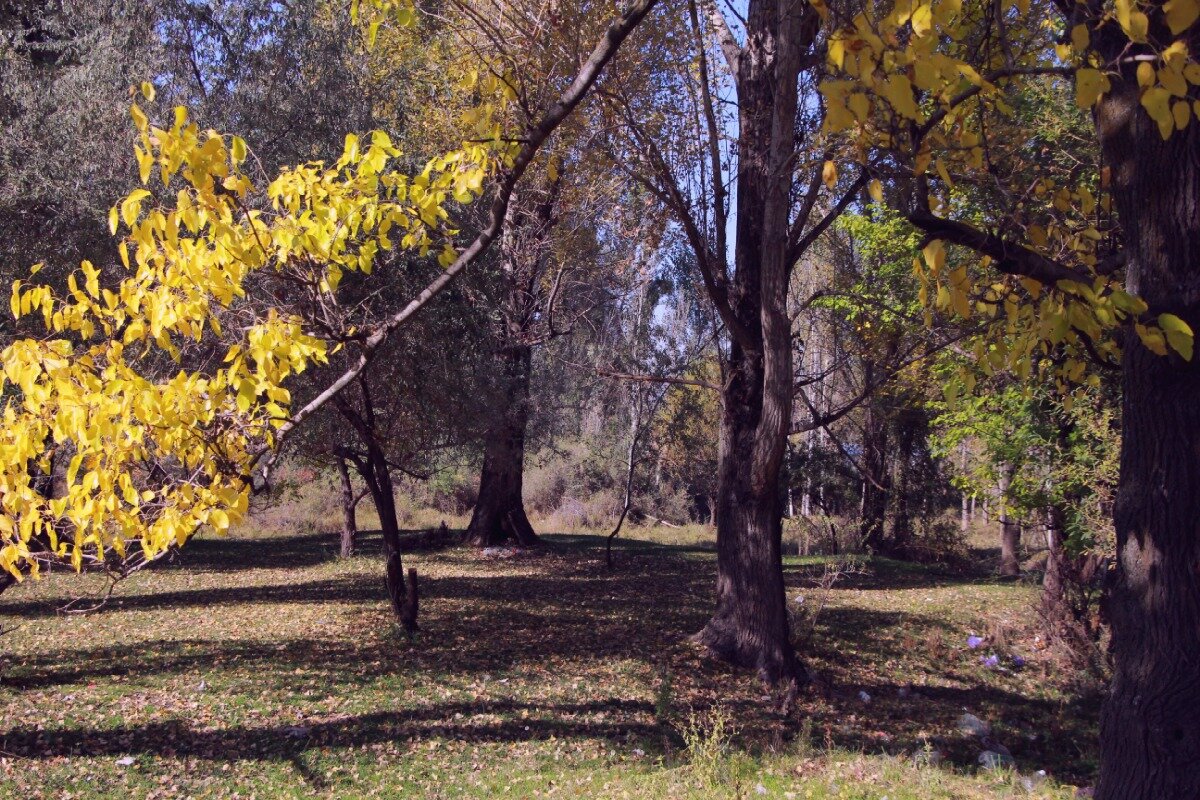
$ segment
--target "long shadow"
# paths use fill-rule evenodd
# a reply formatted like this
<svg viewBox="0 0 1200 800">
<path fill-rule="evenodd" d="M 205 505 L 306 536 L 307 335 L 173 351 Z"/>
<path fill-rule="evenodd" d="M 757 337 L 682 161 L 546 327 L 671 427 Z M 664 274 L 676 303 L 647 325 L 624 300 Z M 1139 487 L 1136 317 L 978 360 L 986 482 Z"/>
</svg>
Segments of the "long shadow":
<svg viewBox="0 0 1200 800">
<path fill-rule="evenodd" d="M 301 724 L 232 727 L 216 730 L 197 730 L 182 720 L 111 728 L 48 728 L 21 726 L 0 735 L 0 749 L 9 755 L 43 760 L 86 753 L 91 757 L 127 754 L 200 758 L 225 761 L 286 760 L 311 749 L 359 747 L 366 744 L 438 738 L 469 742 L 516 742 L 563 738 L 594 738 L 625 742 L 635 736 L 651 746 L 661 727 L 645 718 L 653 717 L 653 704 L 637 701 L 619 700 L 543 705 L 501 700 L 470 703 L 451 703 L 401 712 L 378 712 Z M 473 724 L 469 718 L 486 715 L 512 715 L 517 718 Z M 619 716 L 611 721 L 594 721 L 585 717 L 599 714 Z"/>
<path fill-rule="evenodd" d="M 236 668 L 270 676 L 274 691 L 299 691 L 316 679 L 332 693 L 400 674 L 439 680 L 577 661 L 634 660 L 653 664 L 704 623 L 711 611 L 714 563 L 692 557 L 693 549 L 624 540 L 621 567 L 611 571 L 598 562 L 603 537 L 555 537 L 546 553 L 531 560 L 528 574 L 431 576 L 423 582 L 422 632 L 415 642 L 378 635 L 321 639 L 319 631 L 297 631 L 299 638 L 283 641 L 164 640 L 84 650 L 64 648 L 23 658 L 5 674 L 0 693 L 41 690 L 122 676 L 132 685 L 151 676 Z M 872 752 L 919 749 L 929 735 L 940 736 L 958 764 L 973 763 L 978 744 L 953 735 L 954 721 L 965 706 L 996 723 L 1022 767 L 1087 778 L 1096 717 L 1094 703 L 1066 706 L 987 683 L 960 643 L 963 634 L 935 615 L 835 606 L 820 616 L 809 654 L 829 664 L 845 684 L 831 702 L 814 708 L 818 734 L 828 725 L 835 743 Z M 647 702 L 622 700 L 626 719 L 586 719 L 597 703 L 533 705 L 485 700 L 400 712 L 385 712 L 325 720 L 300 729 L 282 724 L 200 731 L 183 722 L 95 729 L 14 727 L 0 731 L 0 751 L 45 758 L 77 752 L 171 754 L 221 759 L 291 758 L 315 746 L 337 747 L 415 737 L 461 738 L 470 741 L 512 741 L 571 736 L 613 738 L 660 736 L 661 729 L 647 721 Z M 132 608 L 203 608 L 217 604 L 344 601 L 348 606 L 331 612 L 373 631 L 391 624 L 380 582 L 361 576 L 268 586 L 125 595 L 109 614 Z M 924 688 L 901 697 L 901 679 L 851 686 L 862 660 L 873 662 L 872 674 L 886 677 L 888 661 L 904 673 L 953 678 L 971 688 Z M 971 581 L 883 564 L 868 579 L 876 586 L 920 586 Z M 824 569 L 818 563 L 788 567 L 789 588 L 809 586 Z M 471 721 L 453 715 L 505 714 L 528 709 L 532 719 Z M 481 556 L 465 549 L 438 556 L 479 563 Z M 307 558 L 306 542 L 295 542 L 294 558 Z M 856 697 L 860 687 L 875 698 L 866 707 Z M 941 651 L 927 646 L 936 636 L 948 642 Z M 6 613 L 22 613 L 20 603 L 0 607 Z M 847 659 L 850 644 L 864 655 Z M 860 720 L 843 731 L 845 720 Z"/>
<path fill-rule="evenodd" d="M 340 578 L 316 581 L 296 582 L 244 587 L 208 588 L 132 594 L 114 594 L 106 605 L 91 614 L 97 617 L 133 610 L 201 608 L 224 605 L 268 603 L 320 603 L 338 601 L 359 603 L 373 601 L 387 596 L 381 582 L 352 578 Z M 56 604 L 45 600 L 0 603 L 0 613 L 24 619 L 57 616 Z"/>
<path fill-rule="evenodd" d="M 877 556 L 859 556 L 856 562 L 862 570 L 850 569 L 838 578 L 834 588 L 845 589 L 886 591 L 900 589 L 936 588 L 949 586 L 990 584 L 997 583 L 995 579 L 982 573 L 957 571 L 941 567 L 918 564 Z M 816 585 L 825 573 L 827 563 L 832 566 L 835 559 L 827 557 L 805 559 L 800 563 L 785 563 L 784 569 L 785 581 L 802 585 Z"/>
<path fill-rule="evenodd" d="M 310 631 L 296 631 L 302 638 L 283 643 L 156 640 L 133 646 L 55 650 L 24 658 L 6 674 L 0 688 L 42 689 L 113 675 L 142 676 L 202 669 L 212 661 L 238 662 L 275 675 L 297 667 L 322 673 L 329 680 L 350 682 L 414 670 L 457 673 L 497 672 L 554 658 L 589 660 L 633 654 L 649 659 L 700 627 L 710 609 L 705 592 L 711 578 L 681 558 L 657 557 L 624 571 L 595 570 L 570 559 L 553 559 L 552 574 L 428 578 L 423 581 L 423 631 L 415 642 L 376 636 L 356 640 L 312 638 Z M 378 630 L 391 625 L 382 584 L 360 577 L 263 586 L 189 590 L 121 596 L 103 615 L 134 609 L 207 608 L 222 604 L 344 602 L 358 604 L 333 613 L 364 616 L 354 622 Z M 6 606 L 6 613 L 48 614 L 42 603 Z M 463 642 L 487 642 L 486 647 L 463 647 Z"/>
<path fill-rule="evenodd" d="M 256 569 L 304 569 L 334 560 L 338 557 L 340 535 L 335 532 L 286 536 L 257 536 L 224 538 L 204 536 L 195 537 L 165 561 L 153 565 L 152 569 L 178 569 L 224 573 Z M 427 531 L 417 529 L 401 530 L 401 549 L 405 553 L 445 546 L 445 542 L 425 543 Z M 382 553 L 381 533 L 377 530 L 359 531 L 356 541 L 357 554 L 367 556 L 376 556 Z M 456 531 L 451 531 L 447 541 L 457 543 Z"/>
</svg>

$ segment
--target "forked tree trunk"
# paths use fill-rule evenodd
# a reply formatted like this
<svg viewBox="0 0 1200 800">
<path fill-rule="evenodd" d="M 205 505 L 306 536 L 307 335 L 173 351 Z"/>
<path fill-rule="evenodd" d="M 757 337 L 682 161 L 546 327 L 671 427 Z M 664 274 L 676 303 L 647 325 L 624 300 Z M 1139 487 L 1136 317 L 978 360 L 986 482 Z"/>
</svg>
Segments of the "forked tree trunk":
<svg viewBox="0 0 1200 800">
<path fill-rule="evenodd" d="M 741 330 L 732 333 L 722 405 L 716 509 L 718 552 L 717 604 L 713 617 L 695 639 L 719 656 L 735 664 L 755 668 L 766 683 L 786 685 L 785 703 L 809 676 L 797 659 L 790 638 L 781 560 L 782 510 L 780 471 L 791 420 L 793 389 L 791 321 L 786 309 L 790 268 L 787 243 L 798 80 L 802 51 L 814 41 L 818 19 L 809 4 L 751 0 L 746 19 L 746 44 L 738 61 L 739 147 L 737 175 L 735 270 L 728 296 L 730 311 Z"/>
<path fill-rule="evenodd" d="M 345 458 L 338 458 L 338 467 L 341 485 L 342 514 L 343 518 L 339 554 L 343 558 L 349 558 L 354 554 L 358 532 L 355 513 L 356 503 L 348 467 Z"/>
<path fill-rule="evenodd" d="M 1122 442 L 1119 483 L 1114 511 L 1118 561 L 1106 602 L 1115 670 L 1101 721 L 1101 765 L 1097 796 L 1103 800 L 1131 800 L 1200 797 L 1200 358 L 1185 362 L 1175 355 L 1155 356 L 1131 330 L 1124 340 Z M 1129 287 L 1156 309 L 1173 311 L 1200 332 L 1200 127 L 1196 121 L 1164 142 L 1142 107 L 1131 58 L 1097 107 L 1096 122 L 1125 239 Z M 1193 53 L 1200 52 L 1200 35 L 1194 26 L 1187 41 Z"/>
<path fill-rule="evenodd" d="M 539 541 L 525 512 L 523 501 L 523 475 L 526 431 L 528 422 L 531 351 L 528 346 L 511 347 L 500 354 L 504 384 L 499 395 L 499 406 L 493 412 L 492 423 L 487 435 L 478 496 L 467 533 L 468 540 L 481 546 L 495 546 L 511 540 L 523 546 L 535 546 Z"/>
</svg>

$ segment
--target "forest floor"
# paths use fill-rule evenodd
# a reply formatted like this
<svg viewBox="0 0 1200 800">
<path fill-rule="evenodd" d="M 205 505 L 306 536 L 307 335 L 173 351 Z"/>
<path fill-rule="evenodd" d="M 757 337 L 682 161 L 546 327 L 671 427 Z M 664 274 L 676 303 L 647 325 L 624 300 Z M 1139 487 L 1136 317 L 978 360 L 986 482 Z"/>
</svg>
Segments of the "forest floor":
<svg viewBox="0 0 1200 800">
<path fill-rule="evenodd" d="M 1036 587 L 877 559 L 859 560 L 829 592 L 819 588 L 831 558 L 787 558 L 787 580 L 805 657 L 827 684 L 826 692 L 806 694 L 790 718 L 780 716 L 753 675 L 709 660 L 686 640 L 710 611 L 715 565 L 711 545 L 663 543 L 672 532 L 635 528 L 617 542 L 615 570 L 606 570 L 600 536 L 553 536 L 537 555 L 484 554 L 464 548 L 411 553 L 405 561 L 421 573 L 421 633 L 411 640 L 397 631 L 387 611 L 377 540 L 367 535 L 359 557 L 340 561 L 333 536 L 245 536 L 196 539 L 173 562 L 123 582 L 103 611 L 65 616 L 56 609 L 99 579 L 58 576 L 13 588 L 0 599 L 0 726 L 0 798 L 297 797 L 906 798 L 1072 797 L 1094 772 L 1097 707 L 1069 692 L 1050 657 L 1037 649 Z M 1012 751 L 1017 769 L 985 770 L 976 764 L 982 744 L 957 728 L 965 711 L 991 723 L 994 738 Z M 967 646 L 972 633 L 989 638 L 978 649 Z"/>
</svg>

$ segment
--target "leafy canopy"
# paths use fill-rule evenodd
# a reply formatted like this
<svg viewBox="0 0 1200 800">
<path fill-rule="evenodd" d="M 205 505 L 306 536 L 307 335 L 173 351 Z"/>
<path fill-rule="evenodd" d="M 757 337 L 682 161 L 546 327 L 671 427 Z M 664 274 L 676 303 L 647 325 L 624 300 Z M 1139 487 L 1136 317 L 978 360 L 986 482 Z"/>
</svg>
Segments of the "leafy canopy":
<svg viewBox="0 0 1200 800">
<path fill-rule="evenodd" d="M 307 329 L 302 320 L 270 308 L 258 311 L 246 299 L 249 280 L 262 270 L 299 272 L 325 292 L 335 292 L 346 270 L 369 273 L 379 253 L 399 247 L 453 261 L 451 205 L 471 203 L 483 193 L 487 175 L 512 156 L 514 146 L 496 139 L 472 142 L 429 161 L 418 174 L 406 175 L 393 167 L 400 153 L 385 132 L 374 131 L 365 142 L 351 133 L 335 165 L 314 162 L 285 169 L 262 190 L 247 175 L 248 147 L 240 138 L 202 130 L 178 107 L 169 125 L 156 125 L 136 102 L 130 110 L 140 138 L 135 150 L 142 184 L 114 206 L 109 221 L 118 244 L 124 275 L 114 287 L 103 286 L 100 269 L 84 261 L 61 297 L 49 286 L 19 280 L 12 290 L 11 307 L 15 318 L 33 317 L 46 335 L 16 340 L 0 353 L 3 427 L 0 444 L 0 567 L 18 578 L 38 572 L 40 560 L 67 560 L 75 566 L 126 557 L 131 547 L 150 560 L 205 525 L 222 532 L 246 510 L 253 466 L 288 419 L 290 396 L 285 381 L 340 346 Z M 59 459 L 69 459 L 64 490 L 56 498 L 43 485 Z M 154 87 L 143 83 L 142 94 L 152 102 Z"/>
</svg>

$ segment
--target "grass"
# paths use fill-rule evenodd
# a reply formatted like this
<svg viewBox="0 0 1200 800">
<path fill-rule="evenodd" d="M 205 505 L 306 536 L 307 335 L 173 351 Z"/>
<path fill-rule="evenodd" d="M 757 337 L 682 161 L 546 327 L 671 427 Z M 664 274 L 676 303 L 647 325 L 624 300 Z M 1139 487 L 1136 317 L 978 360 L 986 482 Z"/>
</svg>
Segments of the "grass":
<svg viewBox="0 0 1200 800">
<path fill-rule="evenodd" d="M 544 555 L 488 559 L 467 548 L 409 554 L 422 579 L 422 632 L 413 641 L 398 633 L 388 614 L 376 541 L 368 537 L 361 556 L 339 561 L 333 535 L 247 535 L 193 540 L 175 563 L 132 577 L 102 611 L 84 616 L 60 615 L 55 609 L 84 590 L 99 591 L 96 579 L 63 574 L 11 589 L 0 602 L 0 669 L 0 797 L 94 798 L 107 797 L 642 797 L 947 798 L 1066 797 L 1093 775 L 1096 708 L 1071 696 L 1033 645 L 1035 588 L 876 559 L 829 592 L 804 654 L 831 690 L 806 696 L 790 719 L 779 716 L 753 676 L 707 659 L 686 641 L 710 611 L 715 566 L 709 544 L 691 532 L 633 529 L 618 542 L 617 570 L 604 569 L 602 536 L 553 536 Z M 988 720 L 1016 758 L 1019 772 L 980 772 L 974 765 L 979 746 L 954 730 L 964 709 Z M 787 558 L 788 595 L 813 603 L 828 558 Z M 964 643 L 969 632 L 989 634 L 1002 659 L 1017 651 L 1029 661 L 1023 671 L 987 669 Z M 1053 778 L 1029 791 L 1021 780 L 1041 768 Z M 939 765 L 921 763 L 934 750 L 946 756 Z"/>
</svg>

